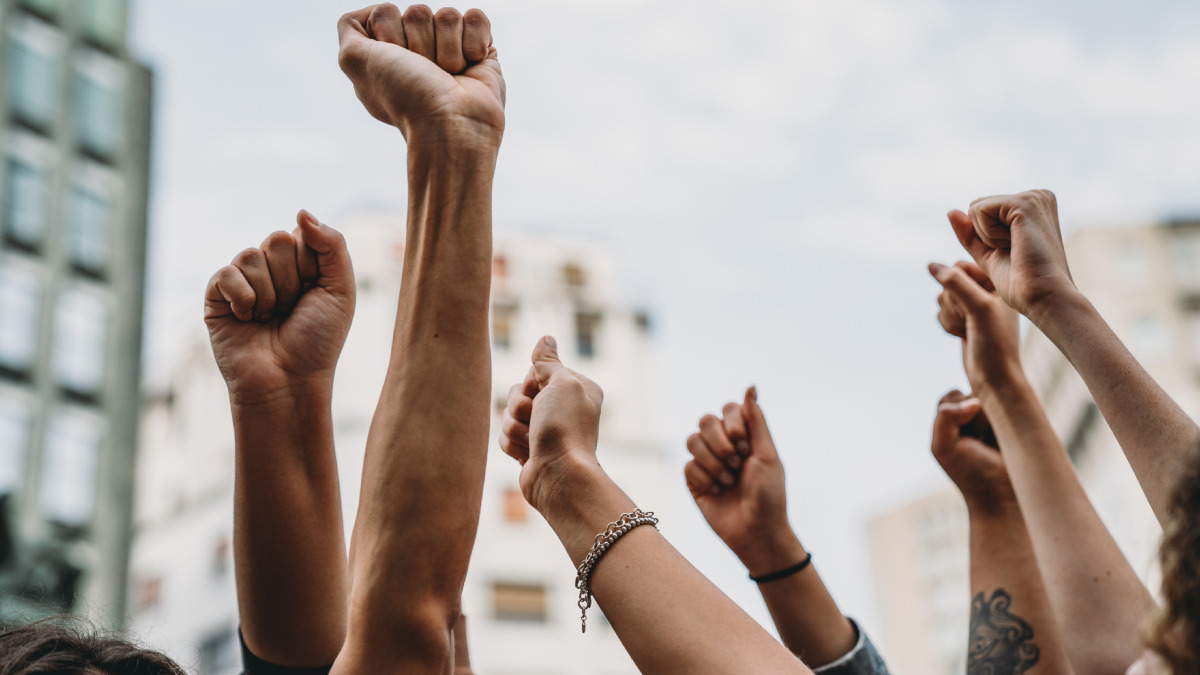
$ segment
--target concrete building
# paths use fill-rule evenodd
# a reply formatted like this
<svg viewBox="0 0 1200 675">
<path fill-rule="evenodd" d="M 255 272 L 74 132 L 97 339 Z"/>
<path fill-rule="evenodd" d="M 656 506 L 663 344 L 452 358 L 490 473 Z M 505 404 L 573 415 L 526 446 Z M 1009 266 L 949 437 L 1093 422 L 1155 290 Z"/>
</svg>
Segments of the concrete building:
<svg viewBox="0 0 1200 675">
<path fill-rule="evenodd" d="M 1200 220 L 1178 220 L 1159 224 L 1078 231 L 1065 240 L 1072 275 L 1079 286 L 1147 370 L 1191 416 L 1200 416 Z M 952 488 L 881 516 L 871 523 L 872 550 L 886 641 L 896 672 L 961 673 L 966 652 L 968 603 L 967 590 L 968 535 L 965 506 Z M 1155 594 L 1161 581 L 1156 559 L 1161 530 L 1121 450 L 1077 372 L 1051 341 L 1031 326 L 1023 342 L 1023 364 L 1097 511 L 1137 573 Z"/>
<path fill-rule="evenodd" d="M 131 511 L 131 487 L 139 400 L 152 82 L 150 70 L 132 58 L 127 47 L 127 3 L 123 0 L 25 0 L 0 3 L 0 109 L 4 116 L 0 129 L 0 436 L 0 622 L 74 610 L 104 621 L 123 622 Z"/>
<path fill-rule="evenodd" d="M 132 566 L 133 629 L 186 663 L 198 664 L 201 673 L 235 673 L 241 666 L 235 649 L 237 617 L 230 564 L 233 452 L 227 397 L 205 339 L 201 337 L 173 374 L 168 392 L 148 402 L 139 467 L 138 529 Z M 564 360 L 600 382 L 606 392 L 599 452 L 602 463 L 638 503 L 652 509 L 664 503 L 664 445 L 657 437 L 648 316 L 620 302 L 615 261 L 606 247 L 590 241 L 547 234 L 497 235 L 493 268 L 493 439 L 499 436 L 499 422 L 510 385 L 525 377 L 534 342 L 546 333 L 557 336 Z M 560 673 L 612 675 L 637 671 L 597 609 L 589 612 L 589 633 L 580 635 L 573 567 L 551 529 L 525 503 L 517 487 L 518 465 L 491 443 L 480 526 L 464 598 L 474 668 L 481 675 L 532 675 Z M 391 343 L 404 245 L 403 216 L 366 214 L 332 223 L 346 233 L 359 285 L 355 322 L 338 367 L 333 408 L 347 534 L 356 510 L 367 429 L 378 398 Z M 604 659 L 580 658 L 593 653 L 604 653 Z"/>
</svg>

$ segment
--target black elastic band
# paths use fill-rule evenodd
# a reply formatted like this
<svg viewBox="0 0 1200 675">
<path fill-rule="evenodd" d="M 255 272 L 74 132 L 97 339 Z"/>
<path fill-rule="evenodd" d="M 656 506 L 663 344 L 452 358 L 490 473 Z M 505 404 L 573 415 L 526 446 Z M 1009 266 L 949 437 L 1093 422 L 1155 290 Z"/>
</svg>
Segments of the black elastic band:
<svg viewBox="0 0 1200 675">
<path fill-rule="evenodd" d="M 788 577 L 801 571 L 811 564 L 812 556 L 811 551 L 802 561 L 790 567 L 777 571 L 758 576 L 750 575 L 750 579 L 760 584 L 774 581 Z"/>
</svg>

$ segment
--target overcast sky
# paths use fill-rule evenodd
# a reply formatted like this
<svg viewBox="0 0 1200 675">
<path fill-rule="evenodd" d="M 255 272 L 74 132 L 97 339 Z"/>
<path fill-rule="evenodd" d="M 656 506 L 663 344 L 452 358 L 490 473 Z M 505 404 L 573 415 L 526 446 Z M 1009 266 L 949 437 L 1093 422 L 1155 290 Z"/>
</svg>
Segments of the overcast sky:
<svg viewBox="0 0 1200 675">
<path fill-rule="evenodd" d="M 498 0 L 488 11 L 508 85 L 507 129 L 494 191 L 496 229 L 552 228 L 598 236 L 619 251 L 627 297 L 655 311 L 664 436 L 684 463 L 683 440 L 698 419 L 755 382 L 788 466 L 792 518 L 846 611 L 875 624 L 864 525 L 867 517 L 946 484 L 927 450 L 935 402 L 946 389 L 965 386 L 956 344 L 941 334 L 934 318 L 936 290 L 924 263 L 962 257 L 943 214 L 979 196 L 1042 186 L 1057 192 L 1065 230 L 1200 212 L 1200 3 L 1166 1 L 1157 3 L 904 0 L 772 0 L 752 3 Z M 156 69 L 156 101 L 147 372 L 161 372 L 200 317 L 202 289 L 210 273 L 273 230 L 292 228 L 295 210 L 306 207 L 331 224 L 363 204 L 404 209 L 404 150 L 400 135 L 366 115 L 336 64 L 336 19 L 355 4 L 295 0 L 249 3 L 228 0 L 199 3 L 136 2 L 132 26 L 133 48 Z M 679 545 L 740 600 L 754 600 L 739 571 L 689 508 L 676 509 L 689 520 L 663 529 L 686 533 Z"/>
</svg>

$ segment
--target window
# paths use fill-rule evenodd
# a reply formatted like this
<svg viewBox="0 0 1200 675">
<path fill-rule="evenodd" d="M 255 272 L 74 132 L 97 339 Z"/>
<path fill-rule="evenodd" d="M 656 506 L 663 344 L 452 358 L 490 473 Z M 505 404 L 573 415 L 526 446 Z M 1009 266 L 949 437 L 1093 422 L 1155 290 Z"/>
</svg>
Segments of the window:
<svg viewBox="0 0 1200 675">
<path fill-rule="evenodd" d="M 508 265 L 506 257 L 502 254 L 497 254 L 493 256 L 492 267 L 492 275 L 494 279 L 505 279 L 508 275 Z"/>
<path fill-rule="evenodd" d="M 119 66 L 108 59 L 94 53 L 82 59 L 75 80 L 75 131 L 81 147 L 92 154 L 104 158 L 111 158 L 121 141 L 123 75 Z"/>
<path fill-rule="evenodd" d="M 504 492 L 504 517 L 506 522 L 513 523 L 525 523 L 528 519 L 528 508 L 523 495 L 518 488 L 508 487 Z"/>
<path fill-rule="evenodd" d="M 5 239 L 27 250 L 37 250 L 44 239 L 48 216 L 49 175 L 43 168 L 19 158 L 9 157 L 5 162 L 3 206 L 3 228 Z"/>
<path fill-rule="evenodd" d="M 83 527 L 90 521 L 94 508 L 97 467 L 101 435 L 98 425 L 92 418 L 74 411 L 60 411 L 52 417 L 47 428 L 40 485 L 40 499 L 42 512 L 49 521 L 73 527 Z"/>
<path fill-rule="evenodd" d="M 33 272 L 13 264 L 9 259 L 0 263 L 0 316 L 3 320 L 0 324 L 0 372 L 23 376 L 29 373 L 36 359 L 42 286 L 38 278 Z"/>
<path fill-rule="evenodd" d="M 78 268 L 92 274 L 100 274 L 106 269 L 110 254 L 110 234 L 112 215 L 112 204 L 107 195 L 100 191 L 77 184 L 72 190 L 69 203 L 68 220 L 68 241 L 71 262 Z"/>
<path fill-rule="evenodd" d="M 522 583 L 498 581 L 493 584 L 492 594 L 494 619 L 508 621 L 545 622 L 547 618 L 547 593 L 544 585 L 535 583 Z"/>
<path fill-rule="evenodd" d="M 512 340 L 514 319 L 518 308 L 513 305 L 505 305 L 497 304 L 492 307 L 492 342 L 495 348 L 508 349 L 512 344 Z"/>
<path fill-rule="evenodd" d="M 14 20 L 7 57 L 8 99 L 13 113 L 22 121 L 41 130 L 47 130 L 53 122 L 57 112 L 60 87 L 62 41 L 53 30 L 40 22 L 25 18 Z"/>
<path fill-rule="evenodd" d="M 575 317 L 577 354 L 582 357 L 590 358 L 596 355 L 596 344 L 602 318 L 600 314 L 587 312 L 578 312 Z"/>
<path fill-rule="evenodd" d="M 100 44 L 111 47 L 120 44 L 124 36 L 125 28 L 125 3 L 120 0 L 78 0 L 81 10 L 82 27 L 86 35 Z"/>
<path fill-rule="evenodd" d="M 220 537 L 214 545 L 213 550 L 212 563 L 210 569 L 210 573 L 214 579 L 219 579 L 224 578 L 229 570 L 231 561 L 231 544 L 228 538 Z"/>
<path fill-rule="evenodd" d="M 162 577 L 155 575 L 138 576 L 135 585 L 134 612 L 144 612 L 153 610 L 159 607 L 162 600 L 162 591 L 163 581 Z"/>
<path fill-rule="evenodd" d="M 1176 278 L 1182 285 L 1195 287 L 1200 284 L 1200 236 L 1190 231 L 1176 233 L 1170 240 L 1170 254 Z"/>
<path fill-rule="evenodd" d="M 29 446 L 31 411 L 27 404 L 13 395 L 0 391 L 0 494 L 8 494 L 13 492 L 24 483 L 25 462 Z"/>
<path fill-rule="evenodd" d="M 640 310 L 634 313 L 634 319 L 635 325 L 639 331 L 644 334 L 650 333 L 652 326 L 652 320 L 648 311 Z"/>
<path fill-rule="evenodd" d="M 1091 432 L 1096 428 L 1100 418 L 1098 408 L 1093 401 L 1088 401 L 1073 430 L 1066 445 L 1066 450 L 1072 462 L 1077 465 L 1087 450 L 1091 436 Z"/>
<path fill-rule="evenodd" d="M 564 265 L 562 270 L 563 272 L 563 279 L 565 283 L 569 288 L 577 290 L 585 286 L 586 280 L 584 270 L 576 263 L 571 262 Z"/>
<path fill-rule="evenodd" d="M 103 301 L 98 295 L 79 288 L 65 290 L 60 296 L 55 309 L 55 321 L 53 355 L 53 370 L 56 381 L 67 392 L 86 399 L 94 398 L 101 389 L 105 367 L 108 311 Z"/>
<path fill-rule="evenodd" d="M 200 672 L 204 675 L 215 675 L 236 667 L 239 661 L 239 653 L 236 636 L 233 627 L 226 626 L 208 634 L 201 642 L 199 646 L 200 658 Z"/>
</svg>

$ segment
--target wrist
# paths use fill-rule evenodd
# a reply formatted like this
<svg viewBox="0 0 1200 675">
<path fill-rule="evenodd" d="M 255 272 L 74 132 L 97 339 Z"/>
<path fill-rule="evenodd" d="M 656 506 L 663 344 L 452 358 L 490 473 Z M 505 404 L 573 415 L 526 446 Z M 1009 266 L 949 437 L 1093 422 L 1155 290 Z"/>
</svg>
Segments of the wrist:
<svg viewBox="0 0 1200 675">
<path fill-rule="evenodd" d="M 767 535 L 756 538 L 747 545 L 734 551 L 751 576 L 762 576 L 796 564 L 806 557 L 807 552 L 790 526 L 786 524 Z"/>
<path fill-rule="evenodd" d="M 316 407 L 328 408 L 332 400 L 333 373 L 313 375 L 267 386 L 244 386 L 236 380 L 228 381 L 230 402 L 235 414 L 239 412 L 269 416 L 276 413 L 285 415 L 310 410 Z"/>
<path fill-rule="evenodd" d="M 1013 517 L 1020 518 L 1020 508 L 1010 483 L 990 489 L 977 490 L 969 494 L 963 494 L 968 512 L 969 520 L 1008 520 Z"/>
<path fill-rule="evenodd" d="M 395 125 L 403 131 L 408 145 L 410 157 L 414 154 L 428 154 L 435 157 L 495 157 L 498 153 L 503 135 L 503 128 L 463 117 L 425 119 L 416 123 L 399 123 Z"/>
<path fill-rule="evenodd" d="M 523 486 L 524 495 L 531 506 L 549 520 L 552 514 L 567 512 L 573 513 L 585 508 L 592 494 L 603 485 L 613 483 L 591 453 L 567 451 L 546 460 L 539 459 L 527 462 L 525 469 L 530 472 L 527 484 Z"/>
<path fill-rule="evenodd" d="M 977 386 L 973 384 L 974 394 L 981 402 L 985 410 L 999 402 L 1016 395 L 1024 394 L 1032 389 L 1030 385 L 1019 360 L 1013 359 L 990 371 Z"/>
<path fill-rule="evenodd" d="M 1086 311 L 1092 308 L 1090 301 L 1071 283 L 1067 283 L 1061 289 L 1039 295 L 1028 304 L 1028 309 L 1025 313 L 1032 323 L 1048 335 L 1056 323 L 1069 312 Z"/>
</svg>

